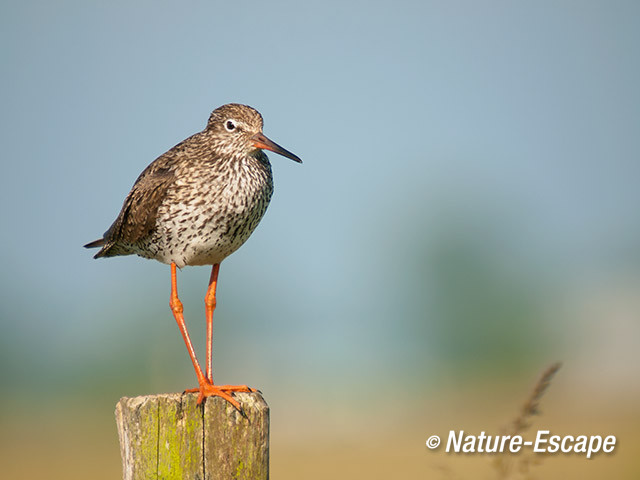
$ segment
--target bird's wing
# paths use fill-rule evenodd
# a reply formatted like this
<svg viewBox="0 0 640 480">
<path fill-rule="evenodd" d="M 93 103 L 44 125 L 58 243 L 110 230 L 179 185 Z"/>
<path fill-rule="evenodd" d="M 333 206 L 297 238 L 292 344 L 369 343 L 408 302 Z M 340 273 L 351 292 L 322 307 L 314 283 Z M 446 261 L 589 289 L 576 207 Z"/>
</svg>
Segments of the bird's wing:
<svg viewBox="0 0 640 480">
<path fill-rule="evenodd" d="M 143 240 L 152 233 L 155 226 L 158 210 L 169 189 L 175 184 L 176 172 L 181 159 L 194 153 L 201 154 L 199 147 L 202 143 L 201 132 L 188 138 L 178 144 L 152 162 L 139 176 L 125 200 L 119 215 L 102 238 L 84 246 L 88 248 L 101 246 L 103 248 L 93 257 L 95 258 L 129 254 L 133 253 L 129 247 Z"/>
<path fill-rule="evenodd" d="M 170 156 L 165 154 L 152 163 L 141 173 L 124 202 L 121 212 L 110 228 L 105 233 L 104 237 L 107 246 L 120 242 L 134 244 L 149 235 L 155 226 L 158 209 L 168 189 L 173 183 L 175 179 L 175 173 Z M 108 255 L 107 251 L 103 252 Z"/>
</svg>

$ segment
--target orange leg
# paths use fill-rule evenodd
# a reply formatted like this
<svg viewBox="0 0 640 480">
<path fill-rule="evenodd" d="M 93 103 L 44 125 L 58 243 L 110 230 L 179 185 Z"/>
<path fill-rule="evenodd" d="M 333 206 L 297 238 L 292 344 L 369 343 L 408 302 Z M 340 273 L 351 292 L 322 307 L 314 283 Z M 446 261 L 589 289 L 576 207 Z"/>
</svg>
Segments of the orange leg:
<svg viewBox="0 0 640 480">
<path fill-rule="evenodd" d="M 206 335 L 206 378 L 213 384 L 212 367 L 212 352 L 213 330 L 213 316 L 216 305 L 216 295 L 217 281 L 220 265 L 221 264 L 214 264 L 212 268 L 209 284 L 205 298 L 206 327 L 207 331 Z"/>
<path fill-rule="evenodd" d="M 213 264 L 208 287 L 205 297 L 206 326 L 207 330 L 206 352 L 207 358 L 207 378 L 213 385 L 212 366 L 212 352 L 213 330 L 213 316 L 216 306 L 216 296 L 217 282 L 220 266 L 220 264 Z M 238 386 L 228 385 L 218 386 L 222 390 L 234 392 L 236 391 L 243 392 L 255 392 L 256 390 L 244 385 Z"/>
<path fill-rule="evenodd" d="M 175 319 L 177 323 L 185 343 L 190 357 L 197 375 L 199 384 L 207 383 L 204 375 L 198 361 L 189 335 L 185 323 L 183 313 L 183 303 L 178 299 L 177 285 L 176 264 L 172 262 L 171 265 L 171 287 L 170 306 Z"/>
<path fill-rule="evenodd" d="M 241 412 L 243 411 L 238 401 L 231 396 L 231 393 L 236 391 L 247 392 L 254 392 L 255 390 L 245 386 L 215 386 L 204 374 L 197 359 L 184 319 L 182 302 L 178 299 L 177 286 L 176 264 L 171 262 L 171 287 L 170 306 L 175 319 L 182 335 L 195 370 L 198 379 L 199 389 L 189 391 L 199 391 L 198 405 L 207 397 L 214 396 L 219 396 L 225 399 Z M 215 282 L 214 284 L 214 306 L 215 304 Z M 210 339 L 207 342 L 208 350 L 210 347 Z M 210 361 L 207 369 L 210 375 Z M 211 320 L 212 318 L 213 310 L 211 310 Z M 210 350 L 207 355 L 210 356 Z M 209 325 L 207 329 L 209 332 Z"/>
</svg>

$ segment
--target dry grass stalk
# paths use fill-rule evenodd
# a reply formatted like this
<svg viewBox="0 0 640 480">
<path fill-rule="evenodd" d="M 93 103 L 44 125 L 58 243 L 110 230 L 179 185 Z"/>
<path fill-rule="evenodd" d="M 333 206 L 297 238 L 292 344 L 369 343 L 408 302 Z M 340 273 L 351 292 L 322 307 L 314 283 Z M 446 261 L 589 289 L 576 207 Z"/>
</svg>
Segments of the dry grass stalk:
<svg viewBox="0 0 640 480">
<path fill-rule="evenodd" d="M 550 384 L 553 377 L 561 367 L 561 363 L 558 362 L 553 364 L 546 369 L 535 386 L 529 397 L 522 407 L 520 414 L 512 423 L 511 435 L 516 435 L 527 430 L 531 425 L 530 418 L 540 414 L 539 407 L 540 401 Z"/>
<path fill-rule="evenodd" d="M 531 393 L 523 405 L 518 416 L 511 422 L 510 427 L 501 429 L 502 435 L 520 435 L 530 427 L 532 417 L 540 414 L 540 401 L 560 367 L 562 363 L 558 362 L 549 366 L 542 374 Z M 535 455 L 530 452 L 521 452 L 517 454 L 507 453 L 497 454 L 492 463 L 496 471 L 498 479 L 533 479 L 529 471 L 531 466 L 539 465 L 544 458 L 539 455 Z M 446 478 L 458 478 L 452 469 L 444 465 L 439 465 L 440 474 Z"/>
<path fill-rule="evenodd" d="M 548 388 L 554 376 L 561 367 L 561 363 L 557 362 L 548 367 L 543 373 L 529 396 L 523 405 L 519 415 L 514 419 L 506 433 L 511 436 L 520 435 L 530 427 L 532 423 L 532 417 L 540 414 L 539 406 L 542 397 Z M 497 478 L 502 479 L 513 478 L 518 475 L 522 478 L 528 479 L 533 478 L 529 471 L 529 466 L 540 464 L 542 458 L 538 456 L 534 457 L 531 452 L 522 452 L 516 456 L 508 453 L 502 454 L 495 458 L 493 464 L 497 471 Z M 515 460 L 518 460 L 517 465 L 514 465 Z"/>
</svg>

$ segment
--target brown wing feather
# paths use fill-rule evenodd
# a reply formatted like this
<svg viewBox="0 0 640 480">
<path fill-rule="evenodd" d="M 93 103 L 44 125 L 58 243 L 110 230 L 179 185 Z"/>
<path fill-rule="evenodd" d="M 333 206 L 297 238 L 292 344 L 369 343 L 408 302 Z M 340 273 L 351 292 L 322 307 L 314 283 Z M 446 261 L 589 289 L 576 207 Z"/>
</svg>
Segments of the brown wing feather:
<svg viewBox="0 0 640 480">
<path fill-rule="evenodd" d="M 96 254 L 94 258 L 132 253 L 119 248 L 122 244 L 127 245 L 135 244 L 151 234 L 155 226 L 158 209 L 166 193 L 167 189 L 171 186 L 175 179 L 172 156 L 165 154 L 148 166 L 137 179 L 125 200 L 121 211 L 117 218 L 103 236 L 104 247 Z M 86 246 L 101 246 L 99 240 Z"/>
<path fill-rule="evenodd" d="M 210 147 L 203 131 L 193 135 L 179 143 L 155 160 L 140 174 L 129 193 L 117 218 L 105 233 L 102 238 L 88 244 L 84 247 L 103 247 L 93 258 L 132 254 L 131 248 L 151 234 L 155 227 L 158 210 L 169 189 L 175 182 L 177 168 L 186 158 L 192 162 L 200 158 L 206 159 L 210 158 Z"/>
</svg>

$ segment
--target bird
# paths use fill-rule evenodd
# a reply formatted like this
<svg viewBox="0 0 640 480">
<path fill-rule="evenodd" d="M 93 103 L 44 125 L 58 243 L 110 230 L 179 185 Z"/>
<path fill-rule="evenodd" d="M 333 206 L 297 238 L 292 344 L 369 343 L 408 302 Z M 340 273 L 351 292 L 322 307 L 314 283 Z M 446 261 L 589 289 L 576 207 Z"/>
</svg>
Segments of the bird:
<svg viewBox="0 0 640 480">
<path fill-rule="evenodd" d="M 255 229 L 265 213 L 273 193 L 272 165 L 263 150 L 268 150 L 302 164 L 299 157 L 263 135 L 263 116 L 255 109 L 246 105 L 231 103 L 216 108 L 210 115 L 205 129 L 187 138 L 157 158 L 142 171 L 125 199 L 120 213 L 100 239 L 86 244 L 85 248 L 101 248 L 93 258 L 135 255 L 170 265 L 171 275 L 170 307 L 186 346 L 198 380 L 198 387 L 184 390 L 188 392 L 199 392 L 197 403 L 201 404 L 208 397 L 220 396 L 242 412 L 240 404 L 232 395 L 236 392 L 256 392 L 246 385 L 216 385 L 213 381 L 212 364 L 213 320 L 220 263 L 244 244 Z M 178 296 L 177 281 L 177 267 L 211 265 L 212 269 L 205 297 L 206 337 L 206 373 L 200 366 L 184 320 L 183 305 Z"/>
</svg>

